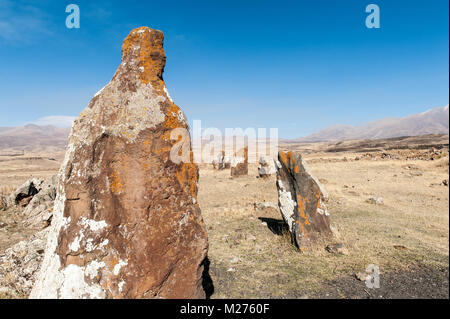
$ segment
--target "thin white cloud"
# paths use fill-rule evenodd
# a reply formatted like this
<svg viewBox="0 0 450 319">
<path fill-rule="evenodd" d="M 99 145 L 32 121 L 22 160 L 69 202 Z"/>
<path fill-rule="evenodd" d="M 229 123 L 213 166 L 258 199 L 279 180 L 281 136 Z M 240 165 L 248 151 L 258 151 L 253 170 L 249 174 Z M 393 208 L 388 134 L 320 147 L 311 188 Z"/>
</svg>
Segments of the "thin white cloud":
<svg viewBox="0 0 450 319">
<path fill-rule="evenodd" d="M 18 44 L 19 43 L 27 43 L 36 40 L 39 35 L 43 35 L 47 36 L 52 34 L 49 16 L 42 10 L 30 4 L 29 1 L 18 1 L 0 0 L 0 39 L 10 43 Z"/>
<path fill-rule="evenodd" d="M 72 116 L 47 116 L 38 119 L 31 123 L 37 125 L 44 126 L 49 125 L 61 128 L 71 128 L 76 117 Z"/>
</svg>

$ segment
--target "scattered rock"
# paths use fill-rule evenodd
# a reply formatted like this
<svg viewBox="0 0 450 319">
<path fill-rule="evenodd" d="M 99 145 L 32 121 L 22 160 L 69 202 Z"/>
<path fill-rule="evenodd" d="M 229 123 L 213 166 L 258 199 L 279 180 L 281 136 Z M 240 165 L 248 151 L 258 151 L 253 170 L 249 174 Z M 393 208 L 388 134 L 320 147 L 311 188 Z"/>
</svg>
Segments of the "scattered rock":
<svg viewBox="0 0 450 319">
<path fill-rule="evenodd" d="M 449 186 L 449 182 L 448 179 L 444 179 L 442 182 L 442 185 L 445 186 Z"/>
<path fill-rule="evenodd" d="M 271 175 L 276 173 L 275 163 L 274 163 L 273 159 L 269 158 L 265 156 L 261 156 L 259 160 L 259 164 L 258 169 L 259 177 L 265 178 L 271 176 Z"/>
<path fill-rule="evenodd" d="M 189 160 L 192 156 L 188 123 L 182 111 L 171 99 L 162 78 L 166 58 L 163 47 L 163 32 L 142 27 L 132 31 L 124 41 L 122 48 L 122 61 L 112 80 L 94 96 L 88 106 L 75 121 L 69 139 L 66 156 L 58 177 L 58 185 L 49 237 L 41 270 L 29 298 L 205 298 L 202 282 L 208 246 L 207 236 L 197 200 L 198 167 Z M 187 155 L 180 159 L 180 153 Z"/>
<path fill-rule="evenodd" d="M 422 176 L 423 174 L 422 172 L 418 171 L 412 171 L 408 174 L 411 176 Z"/>
<path fill-rule="evenodd" d="M 24 222 L 24 226 L 36 228 L 44 228 L 50 225 L 51 220 L 53 215 L 53 207 L 54 201 L 56 197 L 56 193 L 57 175 L 54 175 L 46 180 L 40 185 L 39 192 L 35 194 L 23 212 L 26 219 Z"/>
<path fill-rule="evenodd" d="M 6 294 L 11 297 L 27 296 L 30 292 L 37 277 L 42 262 L 44 250 L 46 244 L 49 228 L 48 228 L 36 233 L 29 239 L 18 243 L 5 251 L 4 255 L 0 257 L 0 286 L 3 286 L 7 288 Z"/>
<path fill-rule="evenodd" d="M 231 162 L 231 177 L 236 177 L 241 176 L 248 175 L 248 147 L 244 147 L 244 148 L 237 152 L 235 154 Z"/>
<path fill-rule="evenodd" d="M 335 244 L 331 244 L 326 247 L 326 250 L 330 253 L 345 255 L 348 255 L 348 251 L 344 245 L 345 244 L 339 243 Z"/>
<path fill-rule="evenodd" d="M 216 159 L 214 159 L 212 163 L 214 169 L 223 170 L 221 169 L 229 168 L 230 161 L 228 157 L 226 156 L 225 155 L 225 151 L 223 150 L 218 153 Z"/>
<path fill-rule="evenodd" d="M 280 151 L 278 156 L 277 169 L 278 204 L 283 218 L 287 224 L 291 233 L 294 243 L 302 250 L 306 249 L 315 241 L 320 238 L 331 236 L 332 232 L 330 228 L 329 215 L 325 203 L 328 199 L 327 194 L 317 179 L 312 176 L 306 164 L 299 153 L 285 152 Z"/>
<path fill-rule="evenodd" d="M 263 210 L 269 208 L 273 208 L 278 210 L 278 205 L 276 203 L 268 202 L 254 202 L 254 209 L 257 210 Z"/>
<path fill-rule="evenodd" d="M 364 272 L 358 272 L 360 273 L 356 273 L 355 276 L 358 280 L 363 281 L 367 281 L 365 280 L 370 279 L 370 275 Z"/>
<path fill-rule="evenodd" d="M 380 197 L 371 197 L 366 200 L 366 202 L 367 202 L 371 204 L 377 205 L 381 205 L 385 203 L 384 202 L 382 198 Z"/>
<path fill-rule="evenodd" d="M 34 178 L 29 180 L 23 184 L 18 188 L 9 196 L 7 206 L 9 207 L 11 206 L 26 207 L 33 197 L 35 195 L 40 191 L 41 184 L 45 181 L 41 179 Z"/>
<path fill-rule="evenodd" d="M 230 263 L 235 263 L 239 262 L 239 258 L 236 256 L 234 256 L 230 261 Z"/>
</svg>

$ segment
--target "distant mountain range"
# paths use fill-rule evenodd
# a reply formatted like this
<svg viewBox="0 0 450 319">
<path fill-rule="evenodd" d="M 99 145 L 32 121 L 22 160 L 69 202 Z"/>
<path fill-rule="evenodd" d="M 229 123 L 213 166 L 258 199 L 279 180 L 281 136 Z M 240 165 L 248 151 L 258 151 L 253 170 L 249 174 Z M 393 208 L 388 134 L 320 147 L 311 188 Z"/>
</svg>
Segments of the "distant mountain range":
<svg viewBox="0 0 450 319">
<path fill-rule="evenodd" d="M 420 114 L 416 114 L 401 118 L 397 118 L 391 117 L 378 120 L 359 126 L 349 126 L 337 124 L 329 127 L 307 136 L 296 139 L 294 141 L 303 142 L 312 142 L 366 139 L 377 139 L 398 137 L 407 136 L 415 136 L 429 134 L 449 134 L 449 105 L 434 108 Z"/>
<path fill-rule="evenodd" d="M 4 149 L 20 151 L 22 150 L 27 151 L 37 151 L 50 148 L 55 149 L 65 149 L 67 143 L 67 139 L 70 132 L 70 128 L 59 128 L 49 125 L 45 126 L 41 126 L 33 124 L 29 124 L 21 127 L 0 127 L 0 150 L 6 150 Z"/>
<path fill-rule="evenodd" d="M 296 139 L 295 142 L 314 142 L 371 139 L 380 139 L 407 136 L 415 136 L 429 134 L 449 134 L 449 106 L 435 108 L 419 114 L 412 115 L 402 118 L 387 118 L 375 121 L 359 126 L 334 125 L 322 130 L 308 136 Z M 8 150 L 11 151 L 25 151 L 64 150 L 66 146 L 70 128 L 58 128 L 51 125 L 41 126 L 33 124 L 29 124 L 21 127 L 0 127 L 0 151 Z"/>
</svg>

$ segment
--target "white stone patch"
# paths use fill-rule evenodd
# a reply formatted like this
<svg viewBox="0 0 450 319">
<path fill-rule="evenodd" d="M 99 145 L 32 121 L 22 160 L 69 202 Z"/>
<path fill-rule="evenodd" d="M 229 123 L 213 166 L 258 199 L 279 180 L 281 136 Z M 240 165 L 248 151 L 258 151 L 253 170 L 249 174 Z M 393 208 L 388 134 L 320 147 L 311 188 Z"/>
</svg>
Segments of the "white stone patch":
<svg viewBox="0 0 450 319">
<path fill-rule="evenodd" d="M 86 268 L 71 264 L 65 268 L 62 272 L 64 279 L 62 282 L 62 286 L 59 290 L 59 298 L 66 299 L 87 299 L 85 298 L 94 299 L 105 299 L 105 293 L 100 285 L 96 284 L 92 285 L 87 284 L 84 279 Z"/>
<path fill-rule="evenodd" d="M 328 216 L 331 214 L 329 214 L 327 209 L 317 208 L 317 213 L 318 213 L 322 215 Z"/>
<path fill-rule="evenodd" d="M 186 117 L 183 111 L 181 110 L 179 110 L 178 113 L 178 122 L 185 124 L 187 123 Z"/>
<path fill-rule="evenodd" d="M 93 278 L 97 277 L 99 269 L 105 267 L 105 263 L 103 261 L 99 262 L 95 260 L 94 260 L 91 262 L 86 266 L 85 273 L 90 279 L 95 279 Z"/>
<path fill-rule="evenodd" d="M 163 89 L 165 93 L 169 100 L 173 103 L 173 101 L 170 95 L 166 86 L 165 85 Z"/>
<path fill-rule="evenodd" d="M 285 189 L 283 184 L 281 180 L 277 180 L 277 181 L 279 188 L 279 198 L 278 196 L 280 210 L 286 223 L 288 224 L 290 232 L 292 233 L 295 220 L 295 211 L 297 204 L 293 199 L 291 193 Z"/>
<path fill-rule="evenodd" d="M 120 281 L 118 285 L 119 291 L 120 292 L 122 292 L 124 284 L 125 284 L 125 281 L 121 281 L 121 283 Z"/>
<path fill-rule="evenodd" d="M 88 219 L 84 217 L 82 217 L 78 224 L 85 227 L 89 227 L 91 231 L 98 231 L 108 226 L 104 220 L 100 221 L 96 221 L 91 219 Z"/>
<path fill-rule="evenodd" d="M 187 223 L 189 218 L 190 213 L 189 211 L 185 213 L 184 213 L 182 218 L 178 221 L 179 226 L 181 226 Z"/>
<path fill-rule="evenodd" d="M 75 237 L 74 241 L 69 245 L 69 249 L 74 252 L 78 251 L 80 247 L 80 243 L 84 236 L 83 232 L 81 231 L 79 236 Z"/>
<path fill-rule="evenodd" d="M 239 163 L 243 163 L 245 159 L 243 158 L 245 157 L 235 157 L 237 156 L 233 157 L 232 161 L 231 162 L 231 167 L 236 167 Z"/>
<path fill-rule="evenodd" d="M 122 267 L 127 265 L 128 264 L 128 260 L 124 261 L 120 259 L 118 264 L 115 265 L 113 271 L 114 275 L 118 275 L 120 271 L 120 270 Z"/>
<path fill-rule="evenodd" d="M 104 87 L 97 92 L 94 96 L 95 98 L 97 96 L 105 89 L 106 85 Z"/>
</svg>

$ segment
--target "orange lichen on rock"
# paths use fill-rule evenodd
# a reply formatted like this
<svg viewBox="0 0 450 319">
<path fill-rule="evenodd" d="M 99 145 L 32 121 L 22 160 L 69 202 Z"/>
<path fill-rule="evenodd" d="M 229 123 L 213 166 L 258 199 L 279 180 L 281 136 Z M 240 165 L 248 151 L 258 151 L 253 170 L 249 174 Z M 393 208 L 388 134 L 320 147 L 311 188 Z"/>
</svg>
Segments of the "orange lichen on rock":
<svg viewBox="0 0 450 319">
<path fill-rule="evenodd" d="M 285 152 L 280 151 L 278 156 L 279 164 L 277 167 L 277 185 L 279 196 L 279 205 L 283 218 L 288 224 L 290 228 L 293 240 L 300 249 L 303 250 L 319 238 L 328 236 L 332 234 L 329 221 L 329 214 L 323 202 L 323 193 L 320 185 L 314 177 L 309 172 L 300 154 L 291 151 Z"/>
<path fill-rule="evenodd" d="M 123 189 L 123 185 L 117 171 L 113 171 L 109 176 L 110 180 L 110 191 L 115 194 L 119 194 L 122 190 Z"/>
<path fill-rule="evenodd" d="M 145 27 L 141 27 L 131 31 L 127 38 L 124 41 L 122 47 L 122 59 L 126 59 L 128 55 L 136 56 L 139 70 L 140 70 L 139 78 L 142 83 L 146 84 L 151 83 L 155 90 L 162 92 L 164 87 L 164 83 L 162 77 L 166 61 L 166 56 L 163 47 L 164 35 L 161 31 L 152 29 Z"/>
<path fill-rule="evenodd" d="M 201 211 L 196 199 L 197 195 L 198 167 L 194 164 L 188 124 L 181 109 L 172 102 L 162 78 L 166 59 L 163 47 L 163 32 L 145 27 L 133 29 L 123 42 L 121 63 L 112 80 L 93 97 L 87 108 L 75 122 L 70 138 L 66 160 L 61 169 L 65 174 L 61 174 L 53 221 L 51 247 L 45 251 L 45 262 L 40 276 L 32 293 L 33 298 L 202 298 L 206 296 L 203 285 L 204 264 L 208 248 L 206 229 L 201 216 Z M 183 147 L 182 152 L 190 156 L 190 161 L 171 161 L 181 142 Z M 177 136 L 173 132 L 180 132 L 183 141 Z"/>
<path fill-rule="evenodd" d="M 171 103 L 166 115 L 164 123 L 164 127 L 171 129 L 175 128 L 182 127 L 184 123 L 180 123 L 180 114 L 181 110 L 178 106 L 173 103 Z"/>
</svg>

